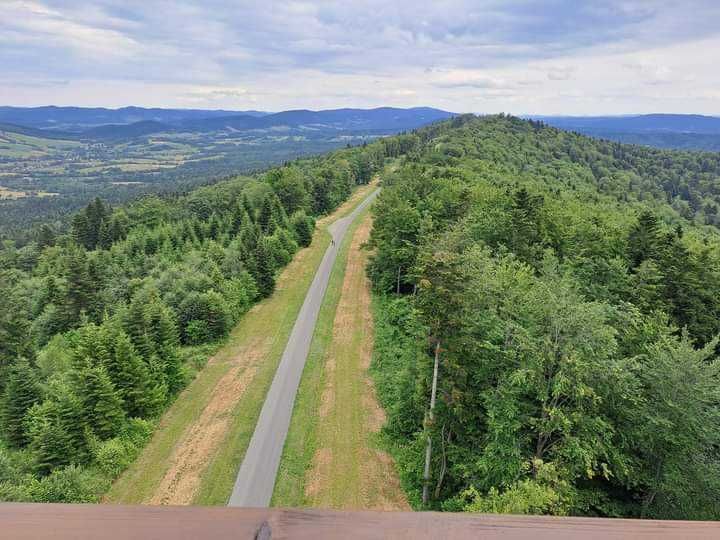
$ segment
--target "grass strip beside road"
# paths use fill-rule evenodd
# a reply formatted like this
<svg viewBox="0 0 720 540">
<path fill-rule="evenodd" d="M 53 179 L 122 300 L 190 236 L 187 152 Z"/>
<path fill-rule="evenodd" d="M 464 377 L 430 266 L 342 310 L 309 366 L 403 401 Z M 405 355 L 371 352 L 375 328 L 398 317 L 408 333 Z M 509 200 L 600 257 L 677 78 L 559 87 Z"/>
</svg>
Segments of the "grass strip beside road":
<svg viewBox="0 0 720 540">
<path fill-rule="evenodd" d="M 341 248 L 323 304 L 296 401 L 271 505 L 281 507 L 312 507 L 348 509 L 408 510 L 409 506 L 399 484 L 393 459 L 378 446 L 379 431 L 385 421 L 385 416 L 376 399 L 373 385 L 368 372 L 374 341 L 373 323 L 370 307 L 370 284 L 365 272 L 369 253 L 360 248 L 367 241 L 371 227 L 371 217 L 366 213 L 355 222 Z"/>
<path fill-rule="evenodd" d="M 317 445 L 317 436 L 318 410 L 325 381 L 324 373 L 325 359 L 328 348 L 332 340 L 335 315 L 341 292 L 350 244 L 359 225 L 367 215 L 366 209 L 351 226 L 345 236 L 333 268 L 321 308 L 293 410 L 292 419 L 284 447 L 274 491 L 271 506 L 276 507 L 298 507 L 309 506 L 304 495 L 306 473 L 311 464 Z"/>
<path fill-rule="evenodd" d="M 152 502 L 161 484 L 173 465 L 173 455 L 186 436 L 201 419 L 208 404 L 217 396 L 213 395 L 223 377 L 249 352 L 258 354 L 252 361 L 255 368 L 251 382 L 240 396 L 226 396 L 235 400 L 226 432 L 217 435 L 222 439 L 204 457 L 205 469 L 199 472 L 200 484 L 190 500 L 198 504 L 220 505 L 226 503 L 263 403 L 293 325 L 318 266 L 330 242 L 330 236 L 325 229 L 326 225 L 352 211 L 377 185 L 371 184 L 357 189 L 348 201 L 332 214 L 319 221 L 311 246 L 300 251 L 280 275 L 275 294 L 256 305 L 245 315 L 231 333 L 227 341 L 175 401 L 161 419 L 150 442 L 138 458 L 113 485 L 105 498 L 105 502 L 132 504 Z"/>
</svg>

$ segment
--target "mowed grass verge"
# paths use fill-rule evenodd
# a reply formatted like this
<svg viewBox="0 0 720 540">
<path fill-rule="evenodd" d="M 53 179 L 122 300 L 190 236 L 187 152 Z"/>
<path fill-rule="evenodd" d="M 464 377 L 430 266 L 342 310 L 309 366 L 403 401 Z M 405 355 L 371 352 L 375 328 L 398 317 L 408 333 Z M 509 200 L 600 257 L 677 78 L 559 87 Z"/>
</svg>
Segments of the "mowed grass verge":
<svg viewBox="0 0 720 540">
<path fill-rule="evenodd" d="M 234 328 L 226 342 L 183 392 L 178 397 L 161 419 L 151 440 L 141 454 L 113 485 L 105 498 L 105 502 L 129 504 L 147 503 L 152 500 L 172 464 L 173 453 L 185 436 L 200 419 L 219 383 L 233 366 L 236 358 L 261 336 L 263 345 L 260 356 L 254 362 L 256 370 L 251 382 L 233 406 L 228 430 L 220 436 L 222 440 L 211 455 L 204 456 L 206 463 L 198 489 L 191 501 L 198 504 L 218 505 L 226 503 L 263 403 L 291 330 L 313 277 L 330 241 L 330 237 L 324 228 L 332 221 L 346 215 L 376 187 L 372 185 L 357 188 L 350 199 L 331 215 L 319 220 L 311 246 L 300 251 L 280 275 L 277 289 L 274 295 L 253 307 Z"/>
<path fill-rule="evenodd" d="M 342 247 L 342 260 L 338 259 L 324 303 L 295 405 L 272 502 L 273 506 L 287 507 L 306 506 L 327 508 L 401 510 L 410 509 L 399 485 L 392 459 L 378 447 L 378 433 L 386 418 L 377 402 L 368 371 L 373 345 L 373 332 L 369 284 L 365 272 L 368 253 L 360 248 L 368 238 L 371 225 L 371 216 L 365 215 L 358 219 Z"/>
<path fill-rule="evenodd" d="M 279 468 L 271 504 L 275 507 L 300 507 L 308 505 L 304 495 L 306 473 L 311 464 L 317 445 L 317 435 L 318 411 L 325 379 L 324 374 L 325 358 L 333 336 L 334 321 L 337 307 L 340 299 L 350 245 L 358 227 L 368 214 L 366 209 L 349 228 L 341 245 L 328 285 L 318 317 L 310 349 L 294 405 L 292 417 Z"/>
</svg>

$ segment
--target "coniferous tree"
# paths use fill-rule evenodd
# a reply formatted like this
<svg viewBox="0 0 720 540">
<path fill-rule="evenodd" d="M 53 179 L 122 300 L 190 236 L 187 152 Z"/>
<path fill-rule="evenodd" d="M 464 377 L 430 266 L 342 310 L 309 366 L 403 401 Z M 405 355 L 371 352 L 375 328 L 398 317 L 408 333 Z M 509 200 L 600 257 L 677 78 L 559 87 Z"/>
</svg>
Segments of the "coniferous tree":
<svg viewBox="0 0 720 540">
<path fill-rule="evenodd" d="M 92 290 L 90 277 L 88 273 L 87 255 L 83 249 L 71 248 L 68 253 L 66 259 L 66 277 L 67 281 L 66 296 L 64 301 L 63 310 L 65 317 L 66 324 L 68 327 L 80 320 L 82 313 L 88 309 Z"/>
<path fill-rule="evenodd" d="M 2 425 L 5 438 L 13 447 L 22 447 L 28 443 L 28 436 L 24 422 L 27 411 L 40 400 L 40 391 L 34 370 L 26 358 L 18 358 L 8 371 L 2 402 Z"/>
<path fill-rule="evenodd" d="M 263 237 L 257 244 L 255 252 L 255 257 L 256 269 L 255 278 L 261 297 L 268 297 L 274 292 L 275 286 L 275 275 L 272 257 L 269 251 L 266 240 Z"/>
<path fill-rule="evenodd" d="M 314 225 L 311 218 L 310 218 L 303 212 L 298 212 L 293 215 L 291 222 L 295 236 L 299 245 L 305 247 L 309 246 L 312 240 Z"/>
<path fill-rule="evenodd" d="M 85 436 L 86 420 L 83 415 L 82 401 L 70 387 L 66 386 L 56 391 L 53 399 L 56 401 L 56 411 L 60 428 L 67 438 L 68 452 L 68 460 L 72 463 L 83 463 L 87 458 L 87 441 Z"/>
<path fill-rule="evenodd" d="M 57 410 L 57 404 L 50 400 L 34 405 L 28 412 L 27 424 L 33 452 L 35 458 L 34 469 L 39 475 L 47 475 L 54 469 L 71 463 L 72 450 L 68 434 L 63 428 Z"/>
<path fill-rule="evenodd" d="M 170 393 L 174 394 L 184 385 L 184 374 L 181 360 L 178 354 L 179 339 L 176 322 L 171 310 L 158 299 L 148 307 L 148 317 L 157 355 L 163 360 L 165 379 Z"/>
<path fill-rule="evenodd" d="M 47 224 L 43 224 L 40 228 L 38 235 L 38 244 L 41 249 L 55 244 L 55 240 L 56 236 L 54 231 L 52 227 Z"/>
<path fill-rule="evenodd" d="M 105 367 L 101 365 L 83 369 L 79 374 L 81 395 L 83 399 L 83 415 L 88 425 L 99 438 L 106 439 L 115 435 L 121 427 L 124 419 L 122 400 L 115 389 Z"/>
<path fill-rule="evenodd" d="M 263 234 L 268 235 L 272 233 L 277 225 L 274 214 L 274 205 L 271 197 L 267 196 L 264 200 L 258 215 L 257 221 Z"/>
<path fill-rule="evenodd" d="M 153 341 L 149 333 L 146 308 L 149 301 L 148 293 L 141 291 L 134 296 L 128 308 L 124 323 L 124 327 L 127 333 L 130 337 L 135 348 L 143 358 L 148 359 L 155 353 L 155 349 Z"/>
<path fill-rule="evenodd" d="M 628 237 L 628 257 L 633 268 L 638 266 L 645 260 L 649 258 L 656 258 L 658 254 L 657 250 L 660 238 L 658 221 L 654 214 L 648 211 L 644 211 L 640 215 L 636 224 L 631 230 Z"/>
<path fill-rule="evenodd" d="M 157 403 L 156 397 L 152 391 L 153 382 L 149 368 L 136 352 L 129 338 L 124 332 L 120 331 L 115 337 L 115 349 L 112 363 L 114 367 L 112 371 L 108 370 L 120 397 L 122 398 L 124 409 L 128 417 L 145 417 L 155 414 L 158 410 L 161 403 Z"/>
<path fill-rule="evenodd" d="M 9 365 L 19 356 L 25 356 L 31 353 L 30 323 L 28 317 L 27 309 L 23 304 L 20 296 L 7 287 L 0 283 L 0 378 L 4 369 Z M 0 391 L 4 385 L 0 379 L 0 381 Z M 0 280 L 4 278 L 0 271 Z"/>
<path fill-rule="evenodd" d="M 241 203 L 250 220 L 253 222 L 255 221 L 255 210 L 251 204 L 246 194 L 244 192 Z"/>
</svg>

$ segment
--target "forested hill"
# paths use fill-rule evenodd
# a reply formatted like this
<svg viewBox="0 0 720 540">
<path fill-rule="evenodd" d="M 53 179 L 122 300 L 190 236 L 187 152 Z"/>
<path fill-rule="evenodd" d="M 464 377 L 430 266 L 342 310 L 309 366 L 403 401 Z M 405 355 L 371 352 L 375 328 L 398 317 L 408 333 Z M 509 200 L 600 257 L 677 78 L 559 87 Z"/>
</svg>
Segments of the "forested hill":
<svg viewBox="0 0 720 540">
<path fill-rule="evenodd" d="M 0 250 L 0 501 L 77 502 L 97 501 L 112 481 L 132 461 L 152 433 L 154 422 L 247 310 L 274 290 L 276 272 L 287 264 L 298 249 L 311 243 L 315 217 L 328 213 L 346 199 L 355 185 L 367 183 L 388 157 L 398 156 L 413 139 L 402 136 L 299 161 L 250 177 L 239 177 L 174 197 L 146 197 L 130 205 L 112 209 L 99 198 L 73 217 L 71 233 L 59 236 L 47 225 L 41 228 L 38 240 L 18 249 L 8 242 Z"/>
<path fill-rule="evenodd" d="M 652 147 L 697 150 L 720 151 L 720 118 L 716 117 L 690 114 L 646 114 L 647 115 L 573 117 L 569 116 L 536 116 L 532 118 L 545 122 L 553 126 L 619 142 L 647 145 Z"/>
<path fill-rule="evenodd" d="M 720 519 L 720 365 L 716 355 L 720 323 L 720 236 L 717 217 L 720 198 L 720 155 L 655 150 L 604 142 L 508 116 L 464 117 L 418 131 L 415 147 L 389 179 L 374 208 L 373 259 L 370 271 L 375 288 L 376 343 L 373 367 L 378 393 L 388 413 L 387 432 L 407 491 L 418 508 L 424 486 L 429 508 L 471 511 L 703 519 Z M 431 414 L 429 408 L 434 363 L 438 363 L 437 402 Z M 422 477 L 428 437 L 431 455 L 429 479 Z"/>
</svg>

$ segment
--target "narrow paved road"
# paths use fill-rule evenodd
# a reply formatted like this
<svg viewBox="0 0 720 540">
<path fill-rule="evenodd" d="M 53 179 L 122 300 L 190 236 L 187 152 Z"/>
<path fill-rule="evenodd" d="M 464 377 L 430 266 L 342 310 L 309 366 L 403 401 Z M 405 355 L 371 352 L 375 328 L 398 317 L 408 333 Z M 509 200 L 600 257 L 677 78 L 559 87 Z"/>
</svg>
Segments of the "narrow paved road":
<svg viewBox="0 0 720 540">
<path fill-rule="evenodd" d="M 327 249 L 308 291 L 290 336 L 262 409 L 248 448 L 238 474 L 228 505 L 247 507 L 268 507 L 271 499 L 281 456 L 291 417 L 295 398 L 310 346 L 319 312 L 339 248 L 349 226 L 371 202 L 379 192 L 379 188 L 374 191 L 347 216 L 332 223 L 328 229 L 335 242 Z"/>
</svg>

